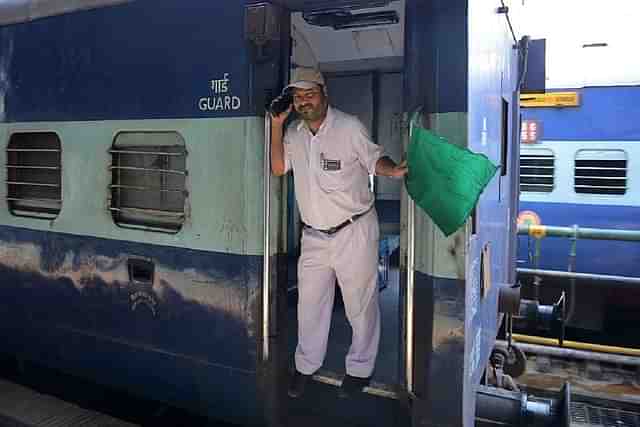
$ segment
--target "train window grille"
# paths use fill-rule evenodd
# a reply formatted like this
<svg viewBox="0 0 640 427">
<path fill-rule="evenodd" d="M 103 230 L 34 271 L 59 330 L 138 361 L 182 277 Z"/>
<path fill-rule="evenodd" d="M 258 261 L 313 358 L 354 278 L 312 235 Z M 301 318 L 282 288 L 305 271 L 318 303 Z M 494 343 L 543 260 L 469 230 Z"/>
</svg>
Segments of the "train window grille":
<svg viewBox="0 0 640 427">
<path fill-rule="evenodd" d="M 575 159 L 575 165 L 574 188 L 576 193 L 588 194 L 611 195 L 624 195 L 627 190 L 627 160 L 626 153 L 621 150 L 579 150 Z"/>
<path fill-rule="evenodd" d="M 540 150 L 536 152 L 531 152 L 521 153 L 520 158 L 520 192 L 529 192 L 548 193 L 554 190 L 555 156 L 550 150 Z"/>
<path fill-rule="evenodd" d="M 61 209 L 62 204 L 61 177 L 61 142 L 58 136 L 52 132 L 23 132 L 12 134 L 7 147 L 6 178 L 7 194 L 6 198 L 10 213 L 15 216 L 28 217 L 51 220 L 57 217 Z"/>
<path fill-rule="evenodd" d="M 176 233 L 182 228 L 185 218 L 185 204 L 188 194 L 186 188 L 186 150 L 183 138 L 177 132 L 121 132 L 116 137 L 110 151 L 112 158 L 109 208 L 116 224 L 122 227 L 144 229 L 150 231 Z"/>
</svg>

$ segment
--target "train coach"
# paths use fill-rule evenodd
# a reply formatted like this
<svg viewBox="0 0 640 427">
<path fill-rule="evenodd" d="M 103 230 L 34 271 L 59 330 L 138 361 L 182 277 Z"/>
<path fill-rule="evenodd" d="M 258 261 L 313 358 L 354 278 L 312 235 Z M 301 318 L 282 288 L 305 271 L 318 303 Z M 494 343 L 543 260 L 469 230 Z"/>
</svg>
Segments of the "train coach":
<svg viewBox="0 0 640 427">
<path fill-rule="evenodd" d="M 498 312 L 499 291 L 515 282 L 519 94 L 522 54 L 507 17 L 518 2 L 474 0 L 350 0 L 249 2 L 239 1 L 164 0 L 22 1 L 0 5 L 0 157 L 6 173 L 0 201 L 0 332 L 3 353 L 211 417 L 245 425 L 279 425 L 284 416 L 314 412 L 363 425 L 474 426 L 477 393 L 502 317 Z M 282 89 L 293 66 L 317 66 L 327 78 L 331 101 L 360 118 L 375 139 L 399 160 L 408 141 L 408 116 L 420 110 L 424 124 L 453 143 L 487 155 L 500 169 L 484 192 L 469 223 L 447 239 L 407 197 L 400 183 L 373 180 L 384 239 L 400 239 L 400 260 L 396 285 L 382 289 L 383 345 L 371 387 L 352 401 L 337 400 L 334 385 L 340 382 L 348 326 L 336 313 L 326 365 L 317 379 L 316 394 L 294 401 L 286 397 L 286 378 L 295 332 L 295 303 L 287 292 L 295 275 L 289 266 L 297 251 L 296 232 L 298 225 L 290 181 L 269 176 L 264 105 Z"/>
<path fill-rule="evenodd" d="M 626 340 L 617 333 L 618 325 L 631 320 L 637 308 L 638 292 L 631 286 L 621 287 L 624 283 L 616 282 L 614 276 L 637 279 L 640 254 L 637 231 L 640 227 L 640 172 L 637 165 L 640 154 L 640 130 L 636 118 L 639 112 L 637 103 L 640 87 L 619 85 L 604 87 L 593 86 L 576 89 L 564 89 L 560 94 L 573 94 L 575 101 L 571 105 L 522 108 L 525 140 L 521 146 L 519 223 L 577 229 L 564 237 L 552 236 L 536 237 L 523 235 L 519 237 L 518 265 L 524 269 L 536 269 L 554 272 L 572 271 L 583 275 L 570 289 L 567 278 L 560 279 L 549 276 L 539 276 L 543 284 L 557 285 L 548 288 L 547 297 L 557 296 L 559 286 L 569 290 L 575 315 L 571 325 L 578 329 L 604 332 L 606 336 L 636 345 L 635 341 Z M 595 240 L 580 232 L 584 229 L 603 229 L 610 238 Z M 531 125 L 539 129 L 535 141 L 527 139 Z M 523 281 L 531 283 L 531 274 L 523 274 Z M 549 96 L 559 95 L 550 91 Z"/>
</svg>

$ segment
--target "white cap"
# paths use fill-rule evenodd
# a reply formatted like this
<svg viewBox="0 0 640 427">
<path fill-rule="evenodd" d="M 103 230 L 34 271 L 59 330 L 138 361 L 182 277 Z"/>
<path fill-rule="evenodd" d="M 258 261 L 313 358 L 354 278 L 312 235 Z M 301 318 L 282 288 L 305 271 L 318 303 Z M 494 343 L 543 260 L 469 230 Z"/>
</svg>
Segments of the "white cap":
<svg viewBox="0 0 640 427">
<path fill-rule="evenodd" d="M 311 89 L 318 85 L 325 86 L 325 82 L 323 77 L 320 71 L 312 68 L 299 67 L 294 69 L 291 80 L 291 83 L 284 89 L 294 88 L 307 89 Z"/>
</svg>

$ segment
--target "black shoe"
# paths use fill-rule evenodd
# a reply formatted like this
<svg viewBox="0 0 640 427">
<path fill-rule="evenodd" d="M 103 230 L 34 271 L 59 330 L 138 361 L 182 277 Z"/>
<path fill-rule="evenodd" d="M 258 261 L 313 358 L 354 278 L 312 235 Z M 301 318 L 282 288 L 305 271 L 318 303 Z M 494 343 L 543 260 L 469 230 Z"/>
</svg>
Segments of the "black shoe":
<svg viewBox="0 0 640 427">
<path fill-rule="evenodd" d="M 293 398 L 299 397 L 303 394 L 305 387 L 307 383 L 311 377 L 311 375 L 306 375 L 299 372 L 296 369 L 291 377 L 290 376 L 290 381 L 288 391 L 288 395 Z"/>
<path fill-rule="evenodd" d="M 339 392 L 339 396 L 342 398 L 347 398 L 356 393 L 362 391 L 365 387 L 369 385 L 371 377 L 366 377 L 364 378 L 360 377 L 356 377 L 346 374 L 342 382 L 342 385 Z"/>
</svg>

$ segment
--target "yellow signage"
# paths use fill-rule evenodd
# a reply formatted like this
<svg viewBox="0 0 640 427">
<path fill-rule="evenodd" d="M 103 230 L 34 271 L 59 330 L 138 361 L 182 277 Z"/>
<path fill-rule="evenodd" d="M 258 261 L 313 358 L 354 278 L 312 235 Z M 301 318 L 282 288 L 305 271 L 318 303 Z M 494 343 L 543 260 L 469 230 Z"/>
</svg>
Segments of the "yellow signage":
<svg viewBox="0 0 640 427">
<path fill-rule="evenodd" d="M 537 94 L 520 94 L 520 107 L 575 107 L 580 105 L 580 97 L 578 92 L 549 92 L 551 93 Z"/>
</svg>

